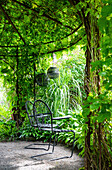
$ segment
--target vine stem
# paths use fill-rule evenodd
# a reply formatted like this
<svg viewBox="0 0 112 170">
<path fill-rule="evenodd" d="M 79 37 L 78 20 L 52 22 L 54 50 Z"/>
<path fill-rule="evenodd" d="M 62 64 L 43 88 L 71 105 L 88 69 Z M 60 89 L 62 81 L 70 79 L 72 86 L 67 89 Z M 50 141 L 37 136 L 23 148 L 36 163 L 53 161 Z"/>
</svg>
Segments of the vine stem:
<svg viewBox="0 0 112 170">
<path fill-rule="evenodd" d="M 1 5 L 0 6 L 0 7 L 2 10 L 4 14 L 9 22 L 9 24 L 10 22 L 13 27 L 15 31 L 16 31 L 20 38 L 24 43 L 25 44 L 27 43 L 25 41 L 19 32 L 16 27 L 12 21 L 9 16 Z"/>
<path fill-rule="evenodd" d="M 87 151 L 88 151 L 88 153 L 86 153 L 87 156 L 90 162 L 92 162 L 97 170 L 97 165 L 92 157 L 92 154 L 91 154 L 89 147 L 87 147 Z M 88 154 L 89 153 L 89 154 Z"/>
<path fill-rule="evenodd" d="M 101 123 L 99 123 L 98 136 L 99 149 L 99 170 L 101 170 L 101 147 L 102 149 L 101 144 Z"/>
<path fill-rule="evenodd" d="M 112 158 L 108 150 L 107 144 L 105 142 L 103 138 L 103 135 L 101 131 L 101 138 L 102 142 L 105 147 L 106 151 L 107 152 L 109 157 L 110 157 L 111 162 L 112 162 Z"/>
</svg>

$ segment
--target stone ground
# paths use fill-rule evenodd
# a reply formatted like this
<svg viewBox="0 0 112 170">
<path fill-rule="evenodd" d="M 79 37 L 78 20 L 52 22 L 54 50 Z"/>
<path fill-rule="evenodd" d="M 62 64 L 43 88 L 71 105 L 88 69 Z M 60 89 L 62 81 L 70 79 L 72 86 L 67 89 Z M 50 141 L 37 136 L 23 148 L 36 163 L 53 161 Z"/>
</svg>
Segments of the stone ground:
<svg viewBox="0 0 112 170">
<path fill-rule="evenodd" d="M 0 170 L 41 170 L 80 170 L 78 169 L 84 166 L 83 158 L 82 160 L 82 158 L 78 156 L 78 152 L 75 149 L 74 152 L 73 157 L 68 159 L 64 159 L 52 161 L 49 160 L 58 157 L 66 156 L 71 154 L 71 149 L 59 144 L 56 146 L 53 154 L 50 154 L 39 157 L 31 158 L 31 156 L 47 152 L 47 151 L 38 150 L 34 149 L 25 149 L 24 147 L 29 145 L 30 144 L 36 143 L 37 142 L 20 141 L 17 141 L 13 142 L 0 142 Z M 32 145 L 33 147 L 35 146 L 33 145 Z"/>
</svg>

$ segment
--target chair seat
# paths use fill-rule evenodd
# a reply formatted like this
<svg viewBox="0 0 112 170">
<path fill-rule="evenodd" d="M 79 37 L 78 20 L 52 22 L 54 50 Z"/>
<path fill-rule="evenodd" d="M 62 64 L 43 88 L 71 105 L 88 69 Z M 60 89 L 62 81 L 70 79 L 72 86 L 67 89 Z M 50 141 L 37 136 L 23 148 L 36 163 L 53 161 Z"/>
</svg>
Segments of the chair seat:
<svg viewBox="0 0 112 170">
<path fill-rule="evenodd" d="M 50 128 L 51 131 L 51 124 L 43 124 L 39 123 L 38 125 L 36 124 L 31 126 L 36 127 L 40 126 L 38 127 L 43 128 L 45 127 L 46 128 Z M 58 127 L 58 124 L 53 124 L 53 127 Z"/>
<path fill-rule="evenodd" d="M 60 129 L 54 128 L 53 127 L 53 131 L 56 132 L 73 132 L 73 130 Z M 51 128 L 42 128 L 42 130 L 49 131 L 51 131 Z"/>
<path fill-rule="evenodd" d="M 45 128 L 43 127 L 47 128 L 51 128 L 51 124 L 43 124 L 39 123 L 38 125 L 40 126 L 38 127 Z M 58 125 L 57 124 L 53 124 L 53 127 L 57 127 Z"/>
<path fill-rule="evenodd" d="M 39 127 L 42 131 L 44 128 L 48 131 L 52 131 L 51 128 L 51 124 L 43 124 L 39 123 L 38 125 L 36 124 L 32 126 L 35 127 L 35 128 L 39 126 Z M 58 127 L 58 124 L 53 124 L 53 128 Z"/>
<path fill-rule="evenodd" d="M 39 118 L 48 117 L 50 115 L 48 114 L 39 114 L 35 115 L 31 115 L 28 117 L 35 117 Z"/>
<path fill-rule="evenodd" d="M 54 117 L 53 120 L 57 120 L 66 119 L 72 118 L 69 114 L 68 116 L 60 117 Z"/>
</svg>

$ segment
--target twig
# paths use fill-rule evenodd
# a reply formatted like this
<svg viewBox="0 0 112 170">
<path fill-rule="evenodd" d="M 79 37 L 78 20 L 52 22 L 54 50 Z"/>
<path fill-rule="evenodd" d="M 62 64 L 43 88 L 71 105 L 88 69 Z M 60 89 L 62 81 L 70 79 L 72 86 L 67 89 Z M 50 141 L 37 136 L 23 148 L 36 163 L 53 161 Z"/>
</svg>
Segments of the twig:
<svg viewBox="0 0 112 170">
<path fill-rule="evenodd" d="M 15 26 L 6 12 L 2 6 L 0 4 L 0 7 L 2 10 L 7 19 L 11 24 L 16 32 L 17 32 L 19 36 L 22 40 L 24 43 L 25 44 L 26 44 L 23 38 Z"/>
<path fill-rule="evenodd" d="M 88 147 L 87 148 L 89 155 L 86 153 L 86 154 L 89 159 L 89 161 L 93 163 L 96 169 L 97 169 L 97 166 L 93 158 L 92 157 L 92 153 L 91 155 L 90 151 Z"/>
<path fill-rule="evenodd" d="M 63 25 L 62 22 L 58 21 L 56 18 L 52 18 L 52 17 L 44 13 L 41 15 L 43 16 L 61 25 L 72 30 L 73 30 L 73 28 L 67 25 Z M 34 12 L 39 14 L 40 13 L 36 10 L 32 8 L 27 5 L 20 2 L 16 0 L 11 0 L 14 2 L 18 3 L 20 5 L 24 6 L 24 7 L 29 9 L 33 11 L 34 11 Z"/>
<path fill-rule="evenodd" d="M 60 48 L 56 50 L 50 51 L 49 51 L 46 53 L 42 53 L 42 55 L 56 52 L 65 50 L 71 47 L 77 43 L 81 40 L 82 40 L 82 39 L 85 35 L 84 33 L 83 37 L 81 37 L 76 41 L 73 43 L 72 43 L 68 46 L 64 48 Z"/>
<path fill-rule="evenodd" d="M 66 38 L 76 32 L 83 24 L 81 23 L 77 28 L 73 30 L 70 34 L 66 35 L 67 36 L 60 39 L 61 40 L 62 40 Z M 55 42 L 56 41 L 52 41 L 48 42 L 42 44 L 47 44 Z M 58 39 L 57 41 L 59 41 Z"/>
<path fill-rule="evenodd" d="M 105 147 L 106 150 L 110 158 L 111 162 L 112 162 L 112 158 L 108 150 L 107 144 L 105 142 L 103 138 L 103 135 L 101 135 L 102 142 Z"/>
<path fill-rule="evenodd" d="M 7 64 L 12 68 L 13 71 L 14 69 L 15 68 L 11 66 L 8 61 L 5 60 L 0 58 L 0 60 L 1 60 Z"/>
</svg>

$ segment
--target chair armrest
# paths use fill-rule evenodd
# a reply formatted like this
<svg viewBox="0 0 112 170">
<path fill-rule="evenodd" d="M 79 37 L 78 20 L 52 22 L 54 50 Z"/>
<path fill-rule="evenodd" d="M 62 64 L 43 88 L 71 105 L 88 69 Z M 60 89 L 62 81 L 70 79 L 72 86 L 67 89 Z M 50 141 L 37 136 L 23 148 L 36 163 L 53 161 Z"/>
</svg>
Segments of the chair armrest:
<svg viewBox="0 0 112 170">
<path fill-rule="evenodd" d="M 72 118 L 72 116 L 68 115 L 69 116 L 59 117 L 54 117 L 53 120 L 57 120 L 66 119 Z"/>
<path fill-rule="evenodd" d="M 47 114 L 45 115 L 35 115 L 35 117 L 39 118 L 48 117 L 50 115 Z"/>
</svg>

